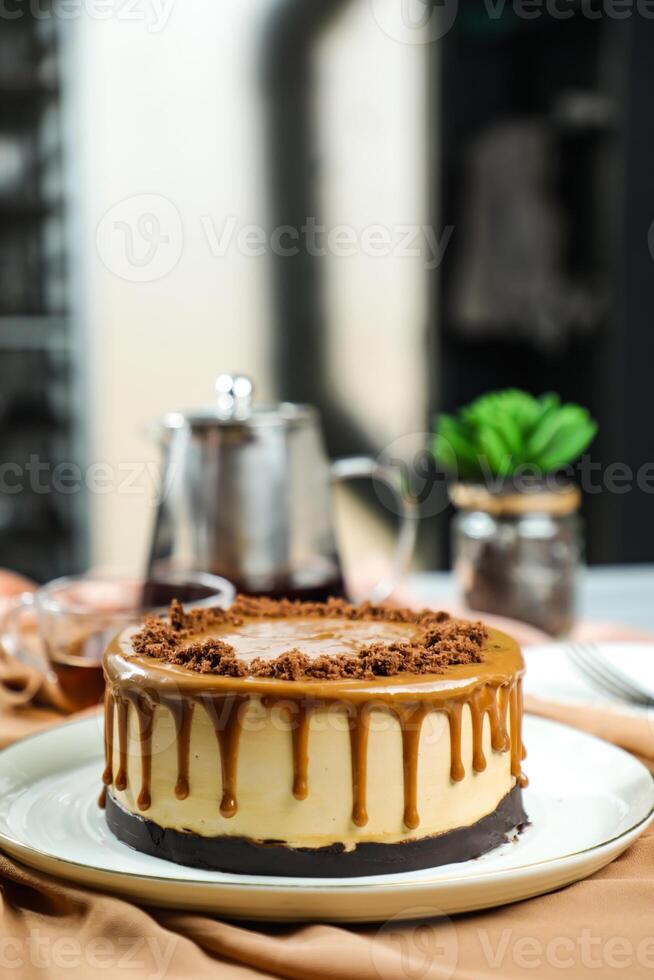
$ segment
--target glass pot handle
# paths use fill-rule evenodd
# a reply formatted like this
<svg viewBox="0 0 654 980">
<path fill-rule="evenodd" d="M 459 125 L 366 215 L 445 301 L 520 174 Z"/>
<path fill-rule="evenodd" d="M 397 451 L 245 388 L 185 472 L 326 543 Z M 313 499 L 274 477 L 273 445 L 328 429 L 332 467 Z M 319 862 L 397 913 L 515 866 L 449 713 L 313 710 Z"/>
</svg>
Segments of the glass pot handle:
<svg viewBox="0 0 654 980">
<path fill-rule="evenodd" d="M 384 484 L 391 492 L 396 502 L 400 523 L 396 540 L 396 546 L 389 573 L 382 578 L 362 599 L 367 599 L 374 603 L 381 602 L 389 596 L 407 569 L 413 555 L 416 540 L 418 511 L 414 502 L 403 490 L 400 476 L 395 470 L 382 464 L 370 457 L 358 456 L 338 459 L 331 464 L 331 474 L 333 482 L 342 482 L 353 479 L 367 478 Z"/>
</svg>

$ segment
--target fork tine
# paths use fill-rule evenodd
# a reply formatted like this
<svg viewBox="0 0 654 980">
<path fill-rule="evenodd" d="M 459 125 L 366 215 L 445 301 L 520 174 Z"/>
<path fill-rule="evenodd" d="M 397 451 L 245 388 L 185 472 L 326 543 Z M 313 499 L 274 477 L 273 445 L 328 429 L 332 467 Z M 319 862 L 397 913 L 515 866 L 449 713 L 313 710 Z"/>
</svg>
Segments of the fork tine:
<svg viewBox="0 0 654 980">
<path fill-rule="evenodd" d="M 635 684 L 606 658 L 602 654 L 598 647 L 593 644 L 582 644 L 586 657 L 592 659 L 597 668 L 601 671 L 617 686 L 629 694 L 632 699 L 638 703 L 650 705 L 653 703 L 653 699 L 643 690 Z"/>
<path fill-rule="evenodd" d="M 621 700 L 640 705 L 651 705 L 651 701 L 627 682 L 623 682 L 622 678 L 613 671 L 607 669 L 607 664 L 599 650 L 588 645 L 578 644 L 575 648 L 575 654 L 581 670 L 585 671 L 587 677 L 593 676 L 597 684 L 601 685 L 605 690 Z"/>
<path fill-rule="evenodd" d="M 606 676 L 599 667 L 595 658 L 587 655 L 582 645 L 572 643 L 569 648 L 569 659 L 586 680 L 590 681 L 600 692 L 623 701 L 633 701 L 632 695 L 613 682 L 612 678 Z"/>
<path fill-rule="evenodd" d="M 631 701 L 634 697 L 634 691 L 627 686 L 621 683 L 611 672 L 607 670 L 604 662 L 595 652 L 586 650 L 582 647 L 579 653 L 588 670 L 592 671 L 604 682 L 605 686 L 611 689 L 620 697 Z"/>
<path fill-rule="evenodd" d="M 566 650 L 568 660 L 586 683 L 590 682 L 593 687 L 606 695 L 607 691 L 606 685 L 586 663 L 584 658 L 580 654 L 575 646 L 569 645 Z"/>
</svg>

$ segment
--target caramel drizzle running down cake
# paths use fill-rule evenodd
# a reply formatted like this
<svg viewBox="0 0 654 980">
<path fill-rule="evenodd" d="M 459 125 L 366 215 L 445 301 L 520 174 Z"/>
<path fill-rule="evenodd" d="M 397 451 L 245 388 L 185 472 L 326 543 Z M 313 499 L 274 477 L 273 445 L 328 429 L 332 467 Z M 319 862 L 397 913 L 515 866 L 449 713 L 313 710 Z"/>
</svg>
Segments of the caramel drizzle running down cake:
<svg viewBox="0 0 654 980">
<path fill-rule="evenodd" d="M 471 856 L 500 842 L 506 831 L 525 822 L 519 792 L 526 782 L 522 772 L 522 657 L 514 640 L 479 623 L 456 621 L 444 613 L 365 605 L 355 607 L 337 599 L 321 604 L 239 597 L 229 609 L 186 611 L 175 601 L 166 620 L 149 618 L 141 628 L 127 630 L 111 644 L 105 656 L 105 783 L 108 824 L 115 834 L 132 845 L 184 863 L 265 873 L 360 874 L 384 870 L 394 844 L 402 844 L 403 866 L 417 867 Z M 450 788 L 493 769 L 464 795 L 452 796 L 454 825 L 447 825 L 448 794 L 434 800 L 426 759 L 438 762 L 445 753 Z M 258 794 L 253 776 L 242 801 L 241 784 L 259 764 L 249 740 L 266 756 Z M 393 724 L 399 735 L 398 787 L 393 786 Z M 216 769 L 214 813 L 205 796 Z M 397 818 L 393 816 L 395 800 L 381 806 L 383 797 L 402 796 Z M 428 821 L 423 828 L 421 795 L 428 800 Z M 339 809 L 346 794 L 350 827 Z M 208 754 L 214 759 L 198 776 L 192 769 L 206 763 Z M 345 720 L 347 752 L 337 722 Z M 446 721 L 442 731 L 432 719 L 435 714 Z M 303 805 L 307 816 L 306 824 L 293 800 Z M 387 794 L 381 786 L 388 762 Z M 206 741 L 207 720 L 214 736 Z M 417 854 L 416 844 L 432 841 Z M 370 807 L 371 779 L 376 798 Z"/>
</svg>

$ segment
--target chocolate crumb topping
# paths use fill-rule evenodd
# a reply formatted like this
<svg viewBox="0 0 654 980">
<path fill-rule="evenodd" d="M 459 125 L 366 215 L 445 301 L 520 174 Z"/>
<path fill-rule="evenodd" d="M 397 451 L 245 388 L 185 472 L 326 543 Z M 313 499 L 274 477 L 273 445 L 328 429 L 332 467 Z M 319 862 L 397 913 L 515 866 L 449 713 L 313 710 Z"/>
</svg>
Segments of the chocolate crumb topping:
<svg viewBox="0 0 654 980">
<path fill-rule="evenodd" d="M 443 673 L 450 666 L 481 662 L 488 632 L 483 623 L 454 620 L 446 612 L 424 609 L 420 611 L 366 603 L 356 606 L 339 599 L 331 599 L 324 603 L 307 602 L 238 596 L 230 608 L 185 610 L 177 599 L 171 603 L 168 619 L 148 617 L 143 626 L 132 638 L 133 649 L 136 654 L 182 666 L 192 671 L 235 677 L 252 676 L 294 681 L 304 679 L 369 679 L 396 675 L 400 673 L 427 674 Z M 216 636 L 203 635 L 215 628 L 231 628 L 241 626 L 245 619 L 282 619 L 302 617 L 405 623 L 416 626 L 416 634 L 411 641 L 363 645 L 354 653 L 310 657 L 298 649 L 292 649 L 273 659 L 256 658 L 249 663 L 239 659 L 233 647 Z"/>
<path fill-rule="evenodd" d="M 205 673 L 211 673 L 234 677 L 245 676 L 248 672 L 244 663 L 238 659 L 232 646 L 214 637 L 210 637 L 195 642 L 176 650 L 171 657 L 167 658 L 169 662 L 186 667 L 190 669 Z"/>
</svg>

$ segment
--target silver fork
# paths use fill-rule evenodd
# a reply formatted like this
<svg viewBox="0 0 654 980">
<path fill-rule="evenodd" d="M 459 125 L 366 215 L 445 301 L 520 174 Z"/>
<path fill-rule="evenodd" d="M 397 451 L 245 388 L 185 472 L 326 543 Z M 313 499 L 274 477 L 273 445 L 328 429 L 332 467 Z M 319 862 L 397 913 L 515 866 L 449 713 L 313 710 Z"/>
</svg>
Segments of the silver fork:
<svg viewBox="0 0 654 980">
<path fill-rule="evenodd" d="M 615 669 L 612 664 L 603 657 L 598 647 L 593 644 L 571 643 L 567 648 L 568 659 L 581 675 L 603 693 L 627 702 L 644 706 L 654 706 L 654 699 L 637 687 L 621 672 Z"/>
</svg>

